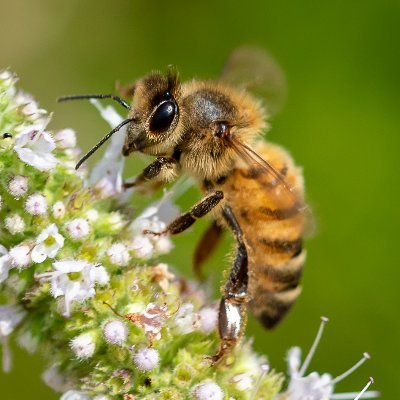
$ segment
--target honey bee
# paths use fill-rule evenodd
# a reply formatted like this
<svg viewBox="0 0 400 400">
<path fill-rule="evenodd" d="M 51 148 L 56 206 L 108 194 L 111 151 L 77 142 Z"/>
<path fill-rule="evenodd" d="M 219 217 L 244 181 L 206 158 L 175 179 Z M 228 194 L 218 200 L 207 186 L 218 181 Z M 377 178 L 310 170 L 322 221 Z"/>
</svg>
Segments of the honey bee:
<svg viewBox="0 0 400 400">
<path fill-rule="evenodd" d="M 128 117 L 108 134 L 78 162 L 76 169 L 122 126 L 127 125 L 127 132 L 122 152 L 125 157 L 137 151 L 157 158 L 133 180 L 124 184 L 126 188 L 153 182 L 171 182 L 183 173 L 192 176 L 205 196 L 188 211 L 171 222 L 163 232 L 146 232 L 156 235 L 174 235 L 182 232 L 194 224 L 196 220 L 211 212 L 213 222 L 200 241 L 194 256 L 195 270 L 200 273 L 201 266 L 215 247 L 223 229 L 230 229 L 238 245 L 229 276 L 223 287 L 219 308 L 218 321 L 220 349 L 211 359 L 216 362 L 242 338 L 248 308 L 268 329 L 277 324 L 290 308 L 300 293 L 299 283 L 306 254 L 301 245 L 305 223 L 303 181 L 301 170 L 295 166 L 291 156 L 282 148 L 261 138 L 267 127 L 267 114 L 260 101 L 245 88 L 232 83 L 239 80 L 249 88 L 253 83 L 262 83 L 271 102 L 265 105 L 271 109 L 279 104 L 282 98 L 278 91 L 284 87 L 283 78 L 278 66 L 269 55 L 257 49 L 241 48 L 232 54 L 219 81 L 194 80 L 181 83 L 176 72 L 170 71 L 166 74 L 154 72 L 138 80 L 122 93 L 131 99 L 130 104 L 115 95 L 82 95 L 61 97 L 61 101 L 74 99 L 111 98 L 129 110 Z"/>
</svg>

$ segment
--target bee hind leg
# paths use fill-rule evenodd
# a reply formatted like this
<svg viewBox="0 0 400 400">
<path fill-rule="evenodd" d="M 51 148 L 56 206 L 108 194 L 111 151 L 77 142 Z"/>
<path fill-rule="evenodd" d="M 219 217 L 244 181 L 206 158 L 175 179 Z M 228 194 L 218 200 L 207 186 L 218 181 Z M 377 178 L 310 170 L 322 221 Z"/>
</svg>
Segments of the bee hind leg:
<svg viewBox="0 0 400 400">
<path fill-rule="evenodd" d="M 228 352 L 235 346 L 242 336 L 245 325 L 246 318 L 247 304 L 249 302 L 248 287 L 248 256 L 241 229 L 230 207 L 226 205 L 223 210 L 223 216 L 228 225 L 232 230 L 238 244 L 236 256 L 227 282 L 226 282 L 222 298 L 220 302 L 218 320 L 218 326 L 221 343 L 218 353 L 211 358 L 213 364 L 217 362 Z"/>
</svg>

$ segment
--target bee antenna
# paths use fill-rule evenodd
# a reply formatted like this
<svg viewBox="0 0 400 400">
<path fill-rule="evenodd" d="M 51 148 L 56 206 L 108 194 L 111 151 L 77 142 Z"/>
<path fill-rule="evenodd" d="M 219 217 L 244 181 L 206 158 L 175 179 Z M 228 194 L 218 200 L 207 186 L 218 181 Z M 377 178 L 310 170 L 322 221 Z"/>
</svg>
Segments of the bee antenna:
<svg viewBox="0 0 400 400">
<path fill-rule="evenodd" d="M 57 102 L 61 102 L 73 100 L 92 99 L 107 99 L 109 98 L 117 102 L 125 108 L 127 109 L 131 109 L 131 106 L 125 101 L 119 97 L 111 94 L 87 94 L 85 95 L 74 95 L 62 96 L 58 98 L 57 97 Z"/>
<path fill-rule="evenodd" d="M 123 126 L 131 122 L 135 121 L 135 118 L 129 118 L 123 121 L 113 129 L 105 136 L 90 150 L 80 159 L 76 165 L 75 169 L 78 170 L 79 168 L 82 164 L 84 162 L 96 151 L 116 132 L 120 130 Z"/>
</svg>

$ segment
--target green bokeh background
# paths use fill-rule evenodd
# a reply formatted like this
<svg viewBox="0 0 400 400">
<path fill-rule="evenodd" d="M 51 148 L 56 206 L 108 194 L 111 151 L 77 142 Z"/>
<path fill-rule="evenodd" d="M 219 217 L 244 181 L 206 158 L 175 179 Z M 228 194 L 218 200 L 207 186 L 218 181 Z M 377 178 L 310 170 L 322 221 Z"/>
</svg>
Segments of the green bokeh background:
<svg viewBox="0 0 400 400">
<path fill-rule="evenodd" d="M 361 389 L 370 375 L 374 377 L 383 399 L 400 399 L 399 378 L 399 281 L 399 208 L 400 46 L 400 1 L 254 1 L 134 1 L 54 0 L 8 1 L 0 0 L 0 65 L 19 73 L 21 86 L 35 95 L 43 107 L 55 111 L 52 128 L 73 127 L 78 131 L 80 143 L 85 150 L 105 133 L 108 127 L 90 105 L 82 103 L 57 105 L 53 99 L 63 94 L 113 91 L 115 80 L 127 83 L 151 70 L 173 64 L 178 67 L 183 78 L 217 76 L 223 61 L 233 48 L 248 43 L 266 47 L 279 60 L 288 78 L 289 95 L 285 110 L 274 119 L 269 138 L 286 146 L 304 168 L 308 195 L 316 216 L 317 232 L 306 244 L 309 253 L 303 280 L 304 291 L 294 309 L 274 332 L 263 331 L 254 320 L 250 320 L 248 330 L 258 351 L 268 354 L 271 364 L 280 370 L 285 370 L 284 354 L 291 345 L 299 345 L 307 351 L 312 341 L 321 315 L 328 315 L 331 321 L 313 362 L 311 369 L 337 375 L 358 359 L 364 350 L 371 352 L 372 360 L 336 388 L 341 391 Z M 40 355 L 31 356 L 15 348 L 14 368 L 8 376 L 0 372 L 0 398 L 7 400 L 38 399 L 49 400 L 59 398 L 41 382 L 40 375 L 45 365 Z M 202 221 L 188 233 L 176 238 L 176 248 L 167 260 L 190 273 L 190 261 L 195 239 L 206 226 Z M 207 267 L 208 272 L 220 270 L 226 263 L 229 238 Z M 183 209 L 187 207 L 199 196 L 194 189 L 179 202 Z M 213 272 L 212 278 L 218 286 L 219 275 Z"/>
</svg>

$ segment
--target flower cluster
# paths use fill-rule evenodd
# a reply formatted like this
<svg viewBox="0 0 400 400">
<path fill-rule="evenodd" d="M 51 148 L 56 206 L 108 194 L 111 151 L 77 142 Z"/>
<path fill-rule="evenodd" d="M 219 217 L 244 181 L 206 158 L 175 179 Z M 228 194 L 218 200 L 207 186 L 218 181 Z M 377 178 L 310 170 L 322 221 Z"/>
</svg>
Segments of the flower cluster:
<svg viewBox="0 0 400 400">
<path fill-rule="evenodd" d="M 123 160 L 120 154 L 124 136 L 124 129 L 114 135 L 102 159 L 91 171 L 75 171 L 79 150 L 76 146 L 76 135 L 70 128 L 52 132 L 47 129 L 50 117 L 31 97 L 15 88 L 16 77 L 8 71 L 2 71 L 0 77 L 0 340 L 3 347 L 3 368 L 8 371 L 12 362 L 7 340 L 13 334 L 21 346 L 30 351 L 53 349 L 51 363 L 43 375 L 44 382 L 61 394 L 61 400 L 206 399 L 251 399 L 252 388 L 257 381 L 257 399 L 271 399 L 280 391 L 282 375 L 262 370 L 265 360 L 253 352 L 249 343 L 245 341 L 223 362 L 211 368 L 207 356 L 214 355 L 218 348 L 216 328 L 217 313 L 215 305 L 199 289 L 187 290 L 190 284 L 183 281 L 158 257 L 173 248 L 169 237 L 146 235 L 145 230 L 162 231 L 177 211 L 168 193 L 144 210 L 137 212 L 129 202 L 129 193 L 122 191 Z M 113 109 L 94 102 L 104 118 L 114 127 L 122 119 Z"/>
</svg>

